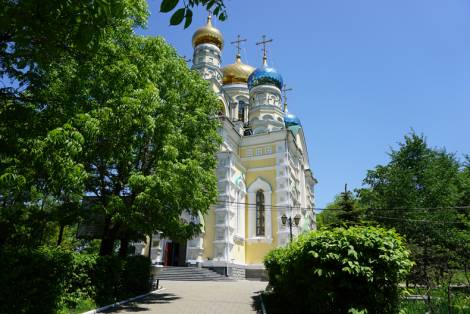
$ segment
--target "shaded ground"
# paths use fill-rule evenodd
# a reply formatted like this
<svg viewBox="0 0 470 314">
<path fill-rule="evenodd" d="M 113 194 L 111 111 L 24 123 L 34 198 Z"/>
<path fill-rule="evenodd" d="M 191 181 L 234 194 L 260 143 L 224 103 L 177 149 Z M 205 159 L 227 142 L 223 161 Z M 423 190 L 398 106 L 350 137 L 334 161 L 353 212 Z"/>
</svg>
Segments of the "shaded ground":
<svg viewBox="0 0 470 314">
<path fill-rule="evenodd" d="M 157 313 L 161 314 L 172 313 L 184 314 L 215 313 L 239 314 L 246 313 L 259 313 L 260 308 L 258 300 L 259 293 L 266 288 L 267 282 L 250 281 L 217 282 L 199 281 L 161 281 L 160 283 L 165 289 L 158 292 L 138 301 L 124 305 L 120 307 L 106 312 L 107 313 Z"/>
</svg>

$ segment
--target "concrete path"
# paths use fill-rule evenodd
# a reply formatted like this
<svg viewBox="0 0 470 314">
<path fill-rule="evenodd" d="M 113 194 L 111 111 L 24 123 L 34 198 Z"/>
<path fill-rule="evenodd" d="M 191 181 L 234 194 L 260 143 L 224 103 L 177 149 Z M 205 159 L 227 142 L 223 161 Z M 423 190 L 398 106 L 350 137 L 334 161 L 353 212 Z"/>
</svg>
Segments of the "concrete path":
<svg viewBox="0 0 470 314">
<path fill-rule="evenodd" d="M 259 293 L 266 288 L 268 282 L 252 281 L 244 281 L 222 282 L 194 281 L 161 281 L 160 284 L 165 289 L 153 294 L 152 294 L 138 301 L 124 305 L 116 309 L 109 311 L 105 313 L 134 313 L 138 312 L 143 313 L 174 314 L 200 314 L 213 313 L 234 314 L 257 313 L 260 308 L 259 304 L 255 304 L 259 301 Z"/>
</svg>

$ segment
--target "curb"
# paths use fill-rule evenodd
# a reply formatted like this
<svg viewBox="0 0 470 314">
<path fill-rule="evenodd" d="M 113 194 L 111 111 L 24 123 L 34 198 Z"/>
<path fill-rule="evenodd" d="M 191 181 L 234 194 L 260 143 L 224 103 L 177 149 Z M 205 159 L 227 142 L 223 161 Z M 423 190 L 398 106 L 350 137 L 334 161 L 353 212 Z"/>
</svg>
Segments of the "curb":
<svg viewBox="0 0 470 314">
<path fill-rule="evenodd" d="M 126 303 L 139 299 L 143 298 L 151 294 L 155 294 L 161 291 L 166 290 L 166 288 L 162 288 L 134 297 L 118 302 L 108 305 L 92 310 L 86 312 L 80 313 L 83 314 L 94 314 L 99 313 L 106 310 L 117 307 Z"/>
</svg>

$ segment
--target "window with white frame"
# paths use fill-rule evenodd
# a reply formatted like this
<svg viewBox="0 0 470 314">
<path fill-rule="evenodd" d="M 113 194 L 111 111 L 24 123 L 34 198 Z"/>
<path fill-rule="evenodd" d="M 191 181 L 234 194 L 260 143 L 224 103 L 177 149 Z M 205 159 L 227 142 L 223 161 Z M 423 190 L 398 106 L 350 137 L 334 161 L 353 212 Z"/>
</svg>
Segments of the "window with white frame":
<svg viewBox="0 0 470 314">
<path fill-rule="evenodd" d="M 265 205 L 264 194 L 263 190 L 258 190 L 256 194 L 256 236 L 265 236 Z"/>
</svg>

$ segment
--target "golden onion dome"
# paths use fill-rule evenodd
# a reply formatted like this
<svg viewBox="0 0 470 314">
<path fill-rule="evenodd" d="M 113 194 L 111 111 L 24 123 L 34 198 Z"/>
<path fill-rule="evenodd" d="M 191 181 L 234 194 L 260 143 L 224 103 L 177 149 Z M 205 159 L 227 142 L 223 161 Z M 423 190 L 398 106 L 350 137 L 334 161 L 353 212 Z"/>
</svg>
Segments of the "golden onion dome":
<svg viewBox="0 0 470 314">
<path fill-rule="evenodd" d="M 209 15 L 207 21 L 206 25 L 197 29 L 192 38 L 193 48 L 200 44 L 208 43 L 216 45 L 219 49 L 223 49 L 223 38 L 222 34 L 219 30 L 212 26 L 211 15 Z"/>
<path fill-rule="evenodd" d="M 246 83 L 251 73 L 256 69 L 251 66 L 243 63 L 241 61 L 240 55 L 237 55 L 235 63 L 226 66 L 222 68 L 223 76 L 223 84 Z"/>
</svg>

